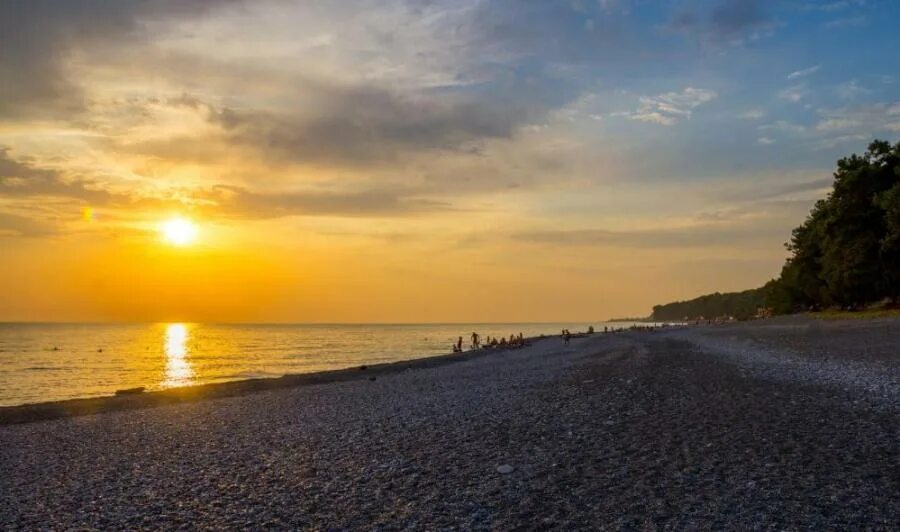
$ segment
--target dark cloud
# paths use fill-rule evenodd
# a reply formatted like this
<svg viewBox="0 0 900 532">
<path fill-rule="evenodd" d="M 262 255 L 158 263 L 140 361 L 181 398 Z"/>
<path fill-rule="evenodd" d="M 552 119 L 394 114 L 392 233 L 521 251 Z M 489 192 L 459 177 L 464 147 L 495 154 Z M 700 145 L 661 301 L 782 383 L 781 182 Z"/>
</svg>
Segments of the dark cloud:
<svg viewBox="0 0 900 532">
<path fill-rule="evenodd" d="M 723 4 L 717 7 L 711 12 L 710 21 L 716 32 L 726 37 L 739 35 L 748 29 L 754 29 L 767 22 L 760 4 L 760 0 L 728 0 Z"/>
<path fill-rule="evenodd" d="M 253 110 L 223 109 L 210 115 L 212 121 L 221 126 L 230 141 L 256 148 L 276 158 L 300 162 L 331 161 L 345 163 L 368 163 L 373 161 L 396 159 L 403 151 L 436 150 L 478 152 L 478 144 L 486 139 L 511 137 L 518 126 L 533 118 L 541 111 L 513 101 L 476 101 L 449 95 L 443 97 L 403 94 L 375 87 L 318 87 L 311 85 L 304 89 L 304 97 L 316 102 L 317 111 L 314 116 L 295 116 Z"/>
<path fill-rule="evenodd" d="M 81 108 L 83 97 L 76 82 L 68 78 L 65 65 L 75 52 L 87 55 L 101 47 L 119 46 L 123 43 L 148 37 L 144 30 L 144 21 L 165 18 L 181 18 L 198 16 L 219 5 L 233 2 L 235 0 L 199 0 L 189 1 L 167 0 L 150 1 L 138 0 L 83 0 L 79 1 L 59 0 L 0 1 L 0 116 L 10 117 L 39 113 L 48 115 Z"/>
<path fill-rule="evenodd" d="M 766 30 L 771 29 L 773 21 L 765 11 L 761 0 L 720 0 L 711 5 L 707 2 L 675 12 L 665 27 L 670 30 L 702 41 L 723 44 L 739 44 L 757 37 Z"/>
<path fill-rule="evenodd" d="M 433 30 L 445 36 L 459 84 L 426 88 L 393 86 L 387 81 L 367 78 L 343 85 L 323 80 L 287 79 L 284 70 L 268 79 L 261 66 L 254 76 L 278 94 L 280 110 L 239 106 L 240 97 L 228 98 L 230 108 L 218 109 L 210 118 L 223 128 L 226 141 L 257 148 L 276 161 L 369 164 L 380 161 L 393 161 L 423 150 L 450 151 L 478 156 L 485 140 L 512 137 L 519 126 L 543 119 L 548 111 L 568 102 L 579 93 L 581 86 L 553 69 L 561 62 L 592 62 L 620 55 L 623 47 L 614 17 L 597 7 L 575 9 L 564 3 L 526 5 L 505 1 L 480 5 L 451 20 L 455 24 L 436 24 Z M 147 25 L 202 15 L 215 7 L 238 0 L 211 0 L 190 2 L 127 0 L 70 2 L 63 0 L 0 3 L 0 117 L 47 115 L 71 117 L 84 104 L 78 79 L 68 77 L 65 65 L 74 52 L 87 61 L 98 59 L 90 52 L 144 44 L 150 37 Z M 204 72 L 172 72 L 174 59 L 167 53 L 158 74 L 189 86 L 194 77 L 232 84 L 220 78 L 239 77 L 256 65 L 232 65 L 213 57 L 194 61 L 205 66 Z M 407 2 L 412 11 L 432 6 L 434 2 L 414 0 Z M 351 51 L 357 35 L 347 35 L 347 46 Z M 154 68 L 153 60 L 141 60 L 141 68 Z M 127 74 L 127 66 L 116 69 Z M 373 59 L 372 51 L 361 45 Z"/>
<path fill-rule="evenodd" d="M 483 3 L 472 13 L 470 21 L 472 33 L 472 53 L 490 52 L 487 57 L 509 57 L 523 59 L 538 57 L 543 62 L 562 63 L 607 63 L 623 61 L 640 47 L 640 43 L 633 38 L 631 30 L 619 11 L 601 2 L 522 2 L 518 0 L 499 0 Z"/>
<path fill-rule="evenodd" d="M 116 199 L 114 195 L 98 187 L 93 182 L 80 180 L 68 181 L 64 180 L 60 174 L 53 170 L 37 168 L 27 163 L 19 162 L 9 157 L 7 148 L 0 147 L 0 198 L 54 197 L 71 199 L 96 205 L 105 205 Z"/>
</svg>

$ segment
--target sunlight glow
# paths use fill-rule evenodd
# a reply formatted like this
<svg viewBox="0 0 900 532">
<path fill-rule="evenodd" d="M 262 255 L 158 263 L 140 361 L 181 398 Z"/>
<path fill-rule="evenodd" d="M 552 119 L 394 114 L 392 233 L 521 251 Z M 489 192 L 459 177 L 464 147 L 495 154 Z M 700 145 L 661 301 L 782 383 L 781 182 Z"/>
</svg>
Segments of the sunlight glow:
<svg viewBox="0 0 900 532">
<path fill-rule="evenodd" d="M 191 220 L 183 218 L 173 218 L 164 222 L 161 227 L 161 231 L 164 241 L 175 246 L 185 246 L 193 243 L 196 239 L 198 232 L 197 226 Z"/>
<path fill-rule="evenodd" d="M 164 388 L 183 386 L 190 384 L 194 374 L 193 368 L 187 359 L 188 351 L 187 342 L 189 338 L 189 331 L 188 326 L 182 323 L 173 323 L 166 326 L 165 334 L 164 353 L 166 357 L 165 379 L 162 384 Z"/>
</svg>

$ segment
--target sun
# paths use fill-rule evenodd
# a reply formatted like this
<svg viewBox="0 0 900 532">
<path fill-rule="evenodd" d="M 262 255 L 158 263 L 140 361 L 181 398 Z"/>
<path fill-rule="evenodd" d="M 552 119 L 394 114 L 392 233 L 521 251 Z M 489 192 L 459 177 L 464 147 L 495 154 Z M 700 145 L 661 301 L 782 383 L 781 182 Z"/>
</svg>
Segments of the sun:
<svg viewBox="0 0 900 532">
<path fill-rule="evenodd" d="M 163 222 L 161 226 L 161 233 L 164 241 L 172 245 L 179 246 L 186 246 L 194 242 L 197 238 L 198 230 L 193 221 L 184 218 L 176 217 Z"/>
</svg>

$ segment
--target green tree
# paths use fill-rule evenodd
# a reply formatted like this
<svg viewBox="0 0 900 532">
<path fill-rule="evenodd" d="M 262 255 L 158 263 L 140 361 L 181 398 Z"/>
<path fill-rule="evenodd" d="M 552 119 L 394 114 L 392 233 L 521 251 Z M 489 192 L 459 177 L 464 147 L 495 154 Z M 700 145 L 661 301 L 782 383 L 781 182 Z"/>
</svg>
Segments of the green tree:
<svg viewBox="0 0 900 532">
<path fill-rule="evenodd" d="M 885 216 L 886 232 L 880 243 L 880 251 L 885 270 L 885 287 L 886 295 L 896 304 L 900 298 L 900 182 L 887 191 L 879 195 L 877 200 L 880 207 L 884 210 Z M 894 168 L 898 175 L 900 175 L 900 164 Z"/>
<path fill-rule="evenodd" d="M 846 157 L 838 160 L 832 191 L 816 203 L 803 223 L 793 230 L 786 247 L 790 254 L 778 277 L 759 289 L 729 294 L 711 294 L 687 301 L 655 306 L 653 316 L 658 319 L 676 319 L 684 317 L 731 315 L 741 318 L 753 316 L 756 306 L 769 306 L 778 314 L 834 306 L 857 308 L 886 299 L 900 303 L 900 142 L 893 144 L 877 140 L 870 144 L 865 154 Z"/>
<path fill-rule="evenodd" d="M 817 307 L 830 304 L 831 301 L 826 283 L 822 276 L 824 251 L 822 246 L 824 221 L 827 216 L 828 204 L 827 200 L 818 200 L 804 223 L 793 230 L 791 240 L 786 246 L 792 256 L 786 261 L 781 273 L 782 288 L 792 301 L 791 306 L 794 310 Z"/>
<path fill-rule="evenodd" d="M 900 142 L 893 146 L 884 141 L 873 141 L 864 155 L 852 155 L 838 161 L 833 187 L 828 197 L 816 203 L 805 222 L 793 231 L 791 240 L 787 246 L 791 254 L 783 269 L 779 282 L 780 307 L 784 308 L 786 296 L 794 308 L 823 307 L 834 304 L 854 308 L 888 297 L 896 301 L 900 291 L 900 207 Z"/>
</svg>

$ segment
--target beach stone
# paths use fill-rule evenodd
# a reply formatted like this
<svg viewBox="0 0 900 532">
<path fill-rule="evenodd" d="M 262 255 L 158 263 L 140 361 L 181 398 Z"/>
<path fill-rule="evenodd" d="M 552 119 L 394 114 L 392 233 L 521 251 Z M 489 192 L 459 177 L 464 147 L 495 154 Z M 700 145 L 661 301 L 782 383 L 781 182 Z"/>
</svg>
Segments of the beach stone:
<svg viewBox="0 0 900 532">
<path fill-rule="evenodd" d="M 675 530 L 690 529 L 899 530 L 900 499 L 894 495 L 899 472 L 897 428 L 900 322 L 827 324 L 817 336 L 797 331 L 810 317 L 734 325 L 717 329 L 672 329 L 652 336 L 640 331 L 582 339 L 566 352 L 555 337 L 515 353 L 502 351 L 439 367 L 400 366 L 356 373 L 357 380 L 267 390 L 261 393 L 31 423 L 0 424 L 0 530 L 93 529 L 164 529 L 168 530 L 258 528 L 334 530 L 531 529 L 589 530 L 615 528 Z M 505 458 L 528 460 L 522 473 Z M 377 372 L 378 386 L 367 380 Z"/>
<path fill-rule="evenodd" d="M 514 467 L 508 464 L 503 464 L 497 467 L 497 472 L 504 475 L 512 473 L 515 469 Z"/>
</svg>

